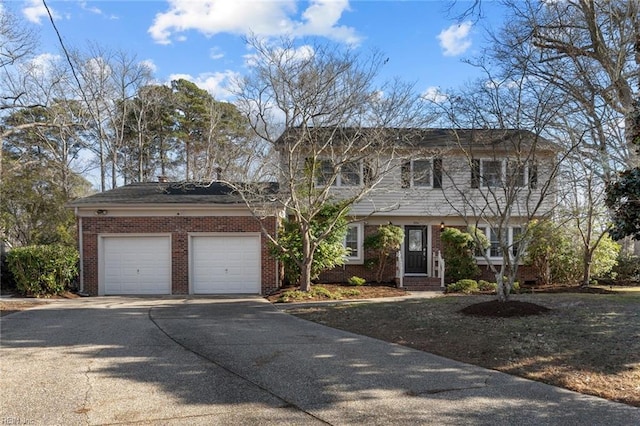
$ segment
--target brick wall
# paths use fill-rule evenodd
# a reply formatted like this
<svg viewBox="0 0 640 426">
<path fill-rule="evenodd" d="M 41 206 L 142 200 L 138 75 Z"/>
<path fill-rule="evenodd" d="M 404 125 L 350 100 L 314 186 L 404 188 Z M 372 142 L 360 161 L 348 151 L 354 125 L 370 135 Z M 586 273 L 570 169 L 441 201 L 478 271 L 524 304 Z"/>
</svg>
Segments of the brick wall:
<svg viewBox="0 0 640 426">
<path fill-rule="evenodd" d="M 325 283 L 345 283 L 350 277 L 357 276 L 363 278 L 368 282 L 376 282 L 377 264 L 370 267 L 366 266 L 366 260 L 375 259 L 377 254 L 372 250 L 365 250 L 364 254 L 365 264 L 347 264 L 322 273 L 319 278 L 319 281 Z M 390 283 L 395 281 L 396 271 L 396 257 L 393 253 L 387 260 L 382 281 L 386 283 Z M 376 232 L 379 226 L 366 225 L 364 228 L 364 238 Z"/>
<path fill-rule="evenodd" d="M 83 248 L 83 261 L 84 291 L 91 295 L 98 295 L 98 235 L 103 234 L 130 234 L 158 233 L 171 234 L 172 260 L 172 294 L 188 294 L 188 267 L 189 263 L 188 244 L 188 233 L 203 232 L 249 232 L 254 233 L 263 231 L 260 224 L 253 216 L 195 217 L 165 216 L 167 217 L 83 217 L 82 222 Z M 269 254 L 266 239 L 263 235 L 261 249 L 262 271 L 262 293 L 267 294 L 277 289 L 277 263 Z M 276 217 L 262 219 L 264 226 L 271 233 L 275 232 Z"/>
</svg>

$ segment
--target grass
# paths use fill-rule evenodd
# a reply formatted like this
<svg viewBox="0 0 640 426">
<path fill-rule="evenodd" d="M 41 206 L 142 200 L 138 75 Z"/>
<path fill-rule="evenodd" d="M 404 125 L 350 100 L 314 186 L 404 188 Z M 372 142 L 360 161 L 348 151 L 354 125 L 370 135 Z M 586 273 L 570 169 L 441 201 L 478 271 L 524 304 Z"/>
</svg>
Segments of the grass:
<svg viewBox="0 0 640 426">
<path fill-rule="evenodd" d="M 449 296 L 432 299 L 414 299 L 386 303 L 354 304 L 292 308 L 287 311 L 303 318 L 338 328 L 411 347 L 461 361 L 621 402 L 640 407 L 640 291 L 614 294 L 523 294 L 512 297 L 516 300 L 538 304 L 551 309 L 548 313 L 535 316 L 508 318 L 475 317 L 462 314 L 460 310 L 474 303 L 491 300 L 492 296 Z"/>
</svg>

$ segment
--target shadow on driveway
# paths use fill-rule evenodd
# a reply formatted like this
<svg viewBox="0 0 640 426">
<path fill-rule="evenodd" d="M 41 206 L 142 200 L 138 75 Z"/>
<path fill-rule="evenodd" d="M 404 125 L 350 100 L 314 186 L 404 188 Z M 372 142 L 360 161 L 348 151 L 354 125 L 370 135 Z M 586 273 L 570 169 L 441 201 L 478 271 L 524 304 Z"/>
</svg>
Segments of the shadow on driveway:
<svg viewBox="0 0 640 426">
<path fill-rule="evenodd" d="M 640 423 L 638 409 L 437 357 L 423 352 L 325 327 L 282 313 L 261 299 L 191 298 L 187 299 L 95 298 L 54 304 L 2 318 L 1 353 L 2 359 L 2 418 L 32 419 L 37 423 L 93 424 L 142 422 L 169 424 L 187 421 L 191 424 L 231 423 L 352 424 L 434 423 L 449 424 L 604 424 L 611 425 Z"/>
</svg>

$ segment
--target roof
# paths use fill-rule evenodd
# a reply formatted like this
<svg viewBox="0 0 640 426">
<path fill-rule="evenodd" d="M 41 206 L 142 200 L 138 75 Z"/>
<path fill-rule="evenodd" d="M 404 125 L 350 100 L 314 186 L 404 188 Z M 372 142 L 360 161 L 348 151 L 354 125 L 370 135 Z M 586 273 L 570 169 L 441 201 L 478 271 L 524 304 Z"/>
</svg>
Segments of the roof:
<svg viewBox="0 0 640 426">
<path fill-rule="evenodd" d="M 76 207 L 106 205 L 114 205 L 187 204 L 198 204 L 235 205 L 244 203 L 240 195 L 228 185 L 220 182 L 195 183 L 189 182 L 147 182 L 145 183 L 134 183 L 72 201 L 68 203 L 68 207 Z M 254 185 L 262 190 L 263 194 L 273 194 L 277 192 L 279 186 L 273 181 Z"/>
<path fill-rule="evenodd" d="M 527 149 L 535 143 L 537 149 L 544 150 L 558 151 L 559 147 L 550 141 L 528 130 L 510 129 L 463 129 L 441 128 L 373 128 L 329 127 L 306 128 L 295 127 L 285 130 L 278 140 L 277 144 L 284 144 L 288 141 L 298 141 L 306 133 L 306 138 L 313 138 L 324 141 L 328 138 L 338 140 L 343 139 L 352 141 L 356 139 L 371 137 L 380 141 L 366 141 L 373 144 L 393 142 L 396 147 L 402 146 L 425 149 L 432 148 L 482 148 L 486 149 L 507 148 L 514 148 Z"/>
</svg>

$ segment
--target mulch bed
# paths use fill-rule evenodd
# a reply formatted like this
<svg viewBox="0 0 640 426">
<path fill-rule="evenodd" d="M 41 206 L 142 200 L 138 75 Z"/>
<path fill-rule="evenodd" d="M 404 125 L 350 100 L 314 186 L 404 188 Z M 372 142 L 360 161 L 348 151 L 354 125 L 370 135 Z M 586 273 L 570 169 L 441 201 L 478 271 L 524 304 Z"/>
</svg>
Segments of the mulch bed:
<svg viewBox="0 0 640 426">
<path fill-rule="evenodd" d="M 512 300 L 504 302 L 496 300 L 495 300 L 473 304 L 462 309 L 458 312 L 468 315 L 491 317 L 518 317 L 543 314 L 550 311 L 549 308 L 533 303 Z"/>
</svg>

